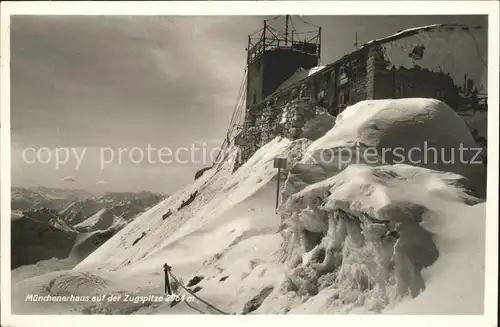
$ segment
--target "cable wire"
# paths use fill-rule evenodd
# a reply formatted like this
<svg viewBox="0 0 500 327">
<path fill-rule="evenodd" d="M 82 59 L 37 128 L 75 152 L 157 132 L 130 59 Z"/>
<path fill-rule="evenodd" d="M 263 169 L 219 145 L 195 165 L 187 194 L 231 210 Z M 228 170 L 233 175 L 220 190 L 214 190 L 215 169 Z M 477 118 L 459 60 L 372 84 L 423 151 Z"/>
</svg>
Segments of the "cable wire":
<svg viewBox="0 0 500 327">
<path fill-rule="evenodd" d="M 317 28 L 320 28 L 320 26 L 313 24 L 309 22 L 308 22 L 300 16 L 297 17 L 306 24 L 313 26 Z"/>
<path fill-rule="evenodd" d="M 224 315 L 228 315 L 229 314 L 219 309 L 213 305 L 199 297 L 188 289 L 181 283 L 179 281 L 171 272 L 169 269 L 168 273 L 173 280 L 178 283 L 179 286 L 185 290 L 185 291 L 198 300 L 214 310 Z"/>
<path fill-rule="evenodd" d="M 218 161 L 221 155 L 225 148 L 225 146 L 229 147 L 230 145 L 230 141 L 232 140 L 229 140 L 232 127 L 234 125 L 235 119 L 240 109 L 238 109 L 242 100 L 244 92 L 246 85 L 247 74 L 248 74 L 246 67 L 246 62 L 245 64 L 245 68 L 243 77 L 240 84 L 236 101 L 227 131 L 221 146 L 219 152 L 216 157 L 213 164 L 215 165 Z"/>
<path fill-rule="evenodd" d="M 487 63 L 483 57 L 481 53 L 479 45 L 477 40 L 470 30 L 467 30 L 468 34 L 470 35 L 474 42 L 478 55 L 482 62 L 485 68 L 487 68 Z"/>
</svg>

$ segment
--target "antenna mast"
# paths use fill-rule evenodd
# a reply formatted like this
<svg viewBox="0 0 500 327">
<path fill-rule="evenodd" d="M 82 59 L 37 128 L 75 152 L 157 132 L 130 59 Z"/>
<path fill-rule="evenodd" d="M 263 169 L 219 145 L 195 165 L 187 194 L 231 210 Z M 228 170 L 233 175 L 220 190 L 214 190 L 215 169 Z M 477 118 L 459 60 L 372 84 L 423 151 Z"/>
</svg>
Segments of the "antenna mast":
<svg viewBox="0 0 500 327">
<path fill-rule="evenodd" d="M 288 22 L 290 18 L 290 15 L 286 15 L 285 24 L 285 45 L 288 45 Z M 293 31 L 292 32 L 293 34 Z"/>
<path fill-rule="evenodd" d="M 288 43 L 288 33 L 289 19 L 289 15 L 286 15 L 285 30 L 285 45 L 289 44 Z"/>
</svg>

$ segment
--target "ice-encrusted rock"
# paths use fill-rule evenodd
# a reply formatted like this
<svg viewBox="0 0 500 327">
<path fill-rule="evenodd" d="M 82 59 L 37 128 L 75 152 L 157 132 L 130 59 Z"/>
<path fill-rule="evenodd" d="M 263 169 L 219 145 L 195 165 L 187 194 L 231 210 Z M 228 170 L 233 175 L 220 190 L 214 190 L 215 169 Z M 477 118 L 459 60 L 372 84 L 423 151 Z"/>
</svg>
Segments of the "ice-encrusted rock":
<svg viewBox="0 0 500 327">
<path fill-rule="evenodd" d="M 334 273 L 336 286 L 342 290 L 341 299 L 345 305 L 364 305 L 366 295 L 370 300 L 366 304 L 379 310 L 381 305 L 373 305 L 373 297 L 381 298 L 376 303 L 388 303 L 387 297 L 391 294 L 390 289 L 395 289 L 396 296 L 400 298 L 407 295 L 416 296 L 426 288 L 421 274 L 421 270 L 431 265 L 438 259 L 439 254 L 431 233 L 425 228 L 425 224 L 434 224 L 439 217 L 439 201 L 465 202 L 475 200 L 458 184 L 462 176 L 406 165 L 371 166 L 365 165 L 351 165 L 339 173 L 322 181 L 307 186 L 297 193 L 290 195 L 280 209 L 280 213 L 286 224 L 283 261 L 288 262 L 289 278 L 302 296 L 315 295 L 324 284 L 318 282 L 323 275 Z M 361 294 L 355 300 L 354 294 Z"/>
</svg>

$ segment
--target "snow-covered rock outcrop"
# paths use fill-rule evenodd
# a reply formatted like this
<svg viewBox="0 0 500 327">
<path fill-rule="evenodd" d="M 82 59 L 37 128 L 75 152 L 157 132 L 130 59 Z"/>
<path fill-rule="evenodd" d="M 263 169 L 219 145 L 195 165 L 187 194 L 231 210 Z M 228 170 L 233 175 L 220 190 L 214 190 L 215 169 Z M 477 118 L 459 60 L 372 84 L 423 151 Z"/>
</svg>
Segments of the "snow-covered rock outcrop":
<svg viewBox="0 0 500 327">
<path fill-rule="evenodd" d="M 300 137 L 308 139 L 314 141 L 320 138 L 326 134 L 335 124 L 335 117 L 329 114 L 326 109 L 320 107 L 316 107 L 316 113 L 315 117 L 305 122 Z"/>
<path fill-rule="evenodd" d="M 435 228 L 448 219 L 449 214 L 443 204 L 466 206 L 463 200 L 474 201 L 457 183 L 461 177 L 451 173 L 443 173 L 412 166 L 402 165 L 372 167 L 364 165 L 351 165 L 336 175 L 323 181 L 310 185 L 289 197 L 279 210 L 287 227 L 281 232 L 285 237 L 283 259 L 288 268 L 284 297 L 289 292 L 294 292 L 304 301 L 324 290 L 330 293 L 334 302 L 329 310 L 349 311 L 356 307 L 363 307 L 368 311 L 380 311 L 390 304 L 408 295 L 415 297 L 427 288 L 421 271 L 438 261 L 441 250 L 434 238 Z M 473 220 L 477 217 L 457 218 Z M 482 289 L 482 280 L 476 285 Z"/>
<path fill-rule="evenodd" d="M 463 177 L 464 186 L 471 190 L 474 195 L 485 199 L 486 187 L 486 167 L 481 163 L 480 150 L 464 121 L 447 105 L 439 100 L 414 98 L 410 99 L 384 100 L 369 100 L 360 102 L 347 108 L 337 118 L 336 125 L 323 137 L 317 140 L 309 147 L 302 163 L 293 169 L 285 190 L 285 195 L 293 194 L 302 187 L 314 181 L 319 181 L 335 174 L 351 164 L 385 165 L 392 164 L 407 164 L 439 171 L 456 173 Z"/>
</svg>

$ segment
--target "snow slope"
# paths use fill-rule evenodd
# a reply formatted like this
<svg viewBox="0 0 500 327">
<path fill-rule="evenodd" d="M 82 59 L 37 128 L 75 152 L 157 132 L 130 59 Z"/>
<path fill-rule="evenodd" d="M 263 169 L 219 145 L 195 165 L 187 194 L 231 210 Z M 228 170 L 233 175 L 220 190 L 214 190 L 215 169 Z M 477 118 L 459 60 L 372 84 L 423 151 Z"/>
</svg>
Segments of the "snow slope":
<svg viewBox="0 0 500 327">
<path fill-rule="evenodd" d="M 128 221 L 119 215 L 115 215 L 114 210 L 103 208 L 96 213 L 85 220 L 73 226 L 78 231 L 86 231 L 105 230 L 112 227 L 116 227 L 118 229 L 126 225 Z"/>
<path fill-rule="evenodd" d="M 486 203 L 482 203 L 471 207 L 467 207 L 459 204 L 447 205 L 446 210 L 446 215 L 442 215 L 442 221 L 431 230 L 438 236 L 437 241 L 441 257 L 434 265 L 428 268 L 427 290 L 411 301 L 403 302 L 388 309 L 386 313 L 429 314 L 448 312 L 455 312 L 463 314 L 483 314 L 485 259 L 484 255 L 485 247 L 484 235 L 485 230 Z"/>
<path fill-rule="evenodd" d="M 348 147 L 360 139 L 366 142 L 403 134 L 401 129 L 391 129 L 389 110 L 398 110 L 418 118 L 408 107 L 437 114 L 424 116 L 424 126 L 445 127 L 432 121 L 448 114 L 438 101 L 421 99 L 393 102 L 366 102 L 356 108 L 366 114 L 351 116 L 356 123 L 347 124 L 349 109 L 330 132 L 313 143 L 302 140 L 293 141 L 277 138 L 258 150 L 253 157 L 232 174 L 238 149 L 232 148 L 226 160 L 207 171 L 190 185 L 139 216 L 74 268 L 16 281 L 12 283 L 13 313 L 184 313 L 215 313 L 200 302 L 193 302 L 194 309 L 183 303 L 171 308 L 168 303 L 118 303 L 79 301 L 53 303 L 25 302 L 26 295 L 31 293 L 81 296 L 111 294 L 151 295 L 163 293 L 163 264 L 168 262 L 174 275 L 186 282 L 196 275 L 202 277 L 197 295 L 228 313 L 242 313 L 249 300 L 262 303 L 255 313 L 367 313 L 372 312 L 403 313 L 477 313 L 482 311 L 484 286 L 484 204 L 469 207 L 463 199 L 472 200 L 456 183 L 462 178 L 454 174 L 405 165 L 379 164 L 374 167 L 348 164 L 335 172 L 310 161 L 319 150 L 330 149 L 335 146 Z M 359 288 L 365 273 L 381 267 L 369 264 L 378 252 L 367 238 L 359 248 L 353 232 L 340 242 L 340 270 L 324 274 L 314 282 L 318 292 L 312 295 L 289 286 L 290 276 L 309 282 L 310 263 L 314 262 L 314 255 L 289 241 L 289 228 L 294 224 L 319 233 L 326 243 L 335 242 L 335 233 L 325 232 L 325 226 L 329 226 L 329 215 L 340 208 L 359 220 L 363 213 L 384 221 L 377 213 L 395 201 L 405 201 L 425 206 L 424 212 L 431 212 L 422 217 L 422 228 L 431 232 L 439 253 L 437 260 L 421 272 L 426 289 L 414 299 L 394 297 L 397 274 L 391 271 L 376 280 L 385 283 L 386 288 Z M 284 204 L 277 215 L 274 208 L 277 169 L 273 168 L 274 157 L 288 157 L 289 164 L 284 173 L 289 173 L 282 198 Z M 450 125 L 459 136 L 447 135 L 446 140 L 452 143 L 462 140 L 470 141 L 458 121 Z M 429 135 L 444 137 L 447 132 L 419 128 L 420 133 L 409 138 L 413 143 Z M 299 271 L 287 261 L 289 246 L 300 255 Z M 466 279 L 469 285 L 457 288 L 458 279 Z M 367 226 L 377 232 L 376 224 L 369 220 Z M 267 298 L 260 292 L 266 289 L 272 290 Z M 401 120 L 407 126 L 411 123 L 407 118 Z M 377 121 L 377 128 L 368 122 Z"/>
<path fill-rule="evenodd" d="M 273 168 L 273 158 L 294 146 L 290 141 L 283 139 L 273 141 L 261 149 L 250 161 L 231 176 L 233 160 L 229 160 L 204 174 L 190 186 L 174 195 L 137 218 L 73 269 L 74 273 L 83 273 L 90 271 L 108 281 L 124 282 L 129 290 L 141 287 L 142 292 L 162 294 L 163 290 L 163 263 L 168 262 L 173 268 L 173 273 L 186 281 L 200 270 L 206 278 L 199 294 L 211 302 L 219 303 L 225 310 L 239 312 L 254 290 L 273 282 L 280 276 L 281 266 L 273 261 L 273 253 L 279 249 L 281 238 L 275 232 L 279 224 L 279 219 L 274 212 L 274 178 L 277 170 Z M 13 301 L 13 310 L 39 310 L 20 300 L 31 289 L 28 285 L 49 285 L 56 276 L 72 279 L 71 274 L 65 277 L 65 271 L 55 274 L 40 276 L 13 285 L 13 294 L 17 294 L 18 301 Z M 197 189 L 198 195 L 190 205 L 178 210 L 181 204 Z M 67 304 L 53 307 L 54 312 L 66 312 L 72 307 Z M 156 312 L 171 311 L 168 305 L 158 308 Z M 222 294 L 217 293 L 221 283 L 227 286 Z M 170 209 L 174 213 L 164 220 L 162 216 Z M 226 281 L 218 283 L 226 274 L 230 276 Z"/>
</svg>

